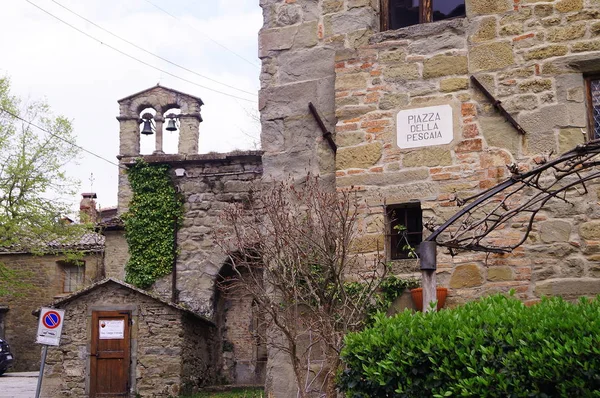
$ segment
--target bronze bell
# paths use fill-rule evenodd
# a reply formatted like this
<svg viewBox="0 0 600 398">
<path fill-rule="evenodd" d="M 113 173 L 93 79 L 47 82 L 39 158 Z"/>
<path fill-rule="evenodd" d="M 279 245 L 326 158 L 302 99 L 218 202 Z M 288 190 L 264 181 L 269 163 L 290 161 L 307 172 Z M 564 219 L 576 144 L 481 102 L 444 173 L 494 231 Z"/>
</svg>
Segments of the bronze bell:
<svg viewBox="0 0 600 398">
<path fill-rule="evenodd" d="M 150 118 L 146 120 L 143 120 L 144 125 L 142 130 L 141 133 L 141 134 L 148 135 L 152 135 L 153 133 L 151 122 Z"/>
<path fill-rule="evenodd" d="M 177 129 L 176 122 L 174 118 L 170 118 L 172 119 L 169 119 L 166 129 L 168 131 L 176 131 Z"/>
</svg>

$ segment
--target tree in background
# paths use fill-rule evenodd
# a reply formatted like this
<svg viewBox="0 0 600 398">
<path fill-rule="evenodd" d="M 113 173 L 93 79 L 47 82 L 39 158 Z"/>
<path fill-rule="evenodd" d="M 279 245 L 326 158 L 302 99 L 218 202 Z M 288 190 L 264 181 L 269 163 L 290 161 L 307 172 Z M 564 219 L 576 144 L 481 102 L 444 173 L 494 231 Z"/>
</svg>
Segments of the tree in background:
<svg viewBox="0 0 600 398">
<path fill-rule="evenodd" d="M 288 181 L 265 184 L 253 194 L 248 202 L 239 204 L 224 211 L 224 228 L 216 242 L 229 254 L 233 276 L 221 283 L 224 289 L 251 296 L 265 322 L 266 337 L 270 350 L 287 354 L 296 379 L 299 397 L 308 397 L 325 391 L 328 397 L 335 397 L 335 375 L 341 366 L 340 357 L 344 336 L 363 327 L 379 287 L 388 269 L 376 259 L 372 267 L 366 267 L 354 251 L 357 219 L 361 204 L 354 193 L 332 191 L 317 177 L 309 175 L 300 185 Z"/>
<path fill-rule="evenodd" d="M 11 94 L 9 78 L 0 78 L 0 247 L 7 249 L 18 249 L 36 253 L 47 252 L 50 247 L 73 244 L 83 234 L 82 225 L 70 225 L 62 221 L 62 217 L 70 212 L 69 204 L 66 198 L 73 197 L 77 189 L 77 182 L 69 178 L 65 173 L 64 166 L 78 157 L 79 149 L 69 143 L 75 140 L 70 120 L 62 116 L 54 116 L 48 104 L 43 101 L 26 102 Z M 18 275 L 0 264 L 0 295 L 12 293 L 17 285 Z M 52 133 L 42 132 L 31 124 L 39 126 Z"/>
</svg>

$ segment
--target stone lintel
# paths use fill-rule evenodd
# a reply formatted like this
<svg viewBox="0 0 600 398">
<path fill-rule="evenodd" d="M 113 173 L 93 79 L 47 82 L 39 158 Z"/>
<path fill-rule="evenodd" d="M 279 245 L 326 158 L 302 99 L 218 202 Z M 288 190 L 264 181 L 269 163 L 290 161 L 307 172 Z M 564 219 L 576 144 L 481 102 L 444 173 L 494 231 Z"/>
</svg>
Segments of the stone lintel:
<svg viewBox="0 0 600 398">
<path fill-rule="evenodd" d="M 456 18 L 450 20 L 440 21 L 432 23 L 420 24 L 414 25 L 399 29 L 386 31 L 374 34 L 369 40 L 369 44 L 375 44 L 390 40 L 394 40 L 409 39 L 414 40 L 420 38 L 429 38 L 436 35 L 448 32 L 453 32 L 458 35 L 461 35 L 465 34 L 466 28 L 466 18 Z"/>
<path fill-rule="evenodd" d="M 181 154 L 159 154 L 131 156 L 116 156 L 120 161 L 120 163 L 128 167 L 134 165 L 137 159 L 142 159 L 148 163 L 155 164 L 173 164 L 173 165 L 185 163 L 206 163 L 227 161 L 240 160 L 248 162 L 253 162 L 260 163 L 262 157 L 263 151 L 257 151 L 251 150 L 249 151 L 235 151 L 224 153 L 192 154 L 185 155 Z"/>
</svg>

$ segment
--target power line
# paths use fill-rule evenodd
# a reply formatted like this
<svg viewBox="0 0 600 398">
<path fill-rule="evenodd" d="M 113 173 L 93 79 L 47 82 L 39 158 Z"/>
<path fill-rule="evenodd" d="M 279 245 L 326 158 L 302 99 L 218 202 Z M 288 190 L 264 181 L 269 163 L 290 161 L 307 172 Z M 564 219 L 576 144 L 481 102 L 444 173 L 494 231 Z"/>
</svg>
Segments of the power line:
<svg viewBox="0 0 600 398">
<path fill-rule="evenodd" d="M 27 2 L 54 18 L 63 23 L 82 34 L 119 53 L 142 64 L 161 72 L 190 84 L 197 86 L 210 91 L 234 98 L 249 102 L 256 103 L 256 101 L 230 94 L 214 89 L 207 87 L 164 70 L 132 56 L 110 45 L 83 31 L 58 17 L 34 3 L 29 0 L 24 0 Z"/>
<path fill-rule="evenodd" d="M 234 87 L 198 73 L 188 68 L 171 61 L 161 56 L 151 52 L 112 32 L 106 29 L 72 10 L 55 0 L 50 0 L 64 9 L 89 23 L 105 32 L 142 51 L 161 60 L 179 68 L 200 77 L 229 88 L 235 90 L 251 95 L 256 96 L 257 94 Z"/>
<path fill-rule="evenodd" d="M 126 168 L 97 154 L 88 150 L 87 149 L 68 140 L 55 134 L 47 129 L 44 128 L 36 124 L 29 120 L 27 120 L 17 115 L 12 112 L 1 106 L 0 107 L 0 111 L 2 111 L 17 119 L 22 121 L 60 140 L 87 153 L 107 162 L 115 166 L 122 168 Z"/>
<path fill-rule="evenodd" d="M 239 58 L 252 65 L 256 67 L 261 67 L 256 63 L 251 61 L 230 49 L 212 38 L 204 32 L 203 32 L 186 22 L 181 20 L 181 19 L 155 4 L 149 0 L 145 0 L 145 1 L 164 13 L 177 20 L 185 24 L 192 29 L 196 31 L 204 36 L 214 43 L 235 55 Z"/>
</svg>

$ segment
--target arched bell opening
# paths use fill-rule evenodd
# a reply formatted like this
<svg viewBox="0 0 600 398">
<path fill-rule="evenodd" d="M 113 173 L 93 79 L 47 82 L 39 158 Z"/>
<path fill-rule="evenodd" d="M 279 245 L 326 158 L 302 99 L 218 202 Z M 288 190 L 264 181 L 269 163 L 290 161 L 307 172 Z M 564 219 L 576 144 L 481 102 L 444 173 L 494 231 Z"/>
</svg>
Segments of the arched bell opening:
<svg viewBox="0 0 600 398">
<path fill-rule="evenodd" d="M 139 112 L 139 118 L 140 150 L 140 155 L 146 155 L 154 153 L 156 149 L 156 142 L 155 138 L 156 130 L 156 121 L 157 111 L 151 107 L 147 107 Z"/>
<path fill-rule="evenodd" d="M 170 107 L 163 114 L 164 119 L 163 130 L 163 151 L 167 154 L 178 154 L 181 122 L 179 117 L 181 113 L 180 107 Z"/>
</svg>

